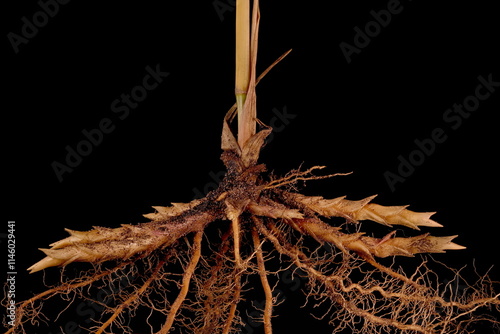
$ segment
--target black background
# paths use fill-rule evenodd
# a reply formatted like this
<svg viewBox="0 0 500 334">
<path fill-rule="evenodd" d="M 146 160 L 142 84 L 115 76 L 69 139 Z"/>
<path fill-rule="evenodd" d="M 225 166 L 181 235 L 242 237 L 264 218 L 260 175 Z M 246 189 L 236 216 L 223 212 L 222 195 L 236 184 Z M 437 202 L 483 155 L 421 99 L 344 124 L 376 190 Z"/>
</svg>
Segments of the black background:
<svg viewBox="0 0 500 334">
<path fill-rule="evenodd" d="M 88 230 L 94 225 L 114 227 L 124 223 L 145 222 L 141 215 L 152 211 L 149 206 L 191 201 L 198 191 L 205 191 L 224 167 L 219 160 L 222 118 L 234 101 L 234 11 L 230 1 L 218 1 L 228 6 L 226 12 L 216 11 L 213 0 L 196 2 L 178 1 L 166 4 L 152 1 L 92 3 L 70 1 L 15 53 L 7 33 L 21 34 L 24 15 L 30 21 L 41 5 L 30 0 L 4 11 L 3 56 L 5 69 L 3 92 L 5 165 L 4 174 L 7 219 L 16 220 L 17 284 L 20 299 L 42 290 L 41 272 L 30 276 L 24 270 L 43 256 L 37 249 L 67 236 L 63 229 Z M 438 211 L 434 218 L 445 226 L 431 231 L 434 235 L 460 235 L 455 241 L 468 249 L 435 256 L 454 267 L 476 264 L 481 273 L 498 262 L 498 193 L 497 128 L 500 86 L 455 131 L 442 119 L 445 111 L 474 93 L 480 76 L 499 82 L 499 21 L 492 4 L 486 1 L 437 3 L 421 1 L 401 1 L 402 10 L 348 63 L 339 46 L 342 41 L 353 45 L 356 26 L 362 29 L 373 18 L 369 11 L 386 9 L 389 1 L 312 2 L 262 1 L 258 68 L 260 72 L 288 49 L 294 49 L 261 83 L 257 89 L 259 118 L 266 124 L 276 118 L 276 110 L 293 115 L 260 155 L 270 169 L 281 175 L 300 166 L 326 165 L 328 173 L 354 171 L 353 175 L 308 183 L 303 192 L 331 197 L 347 195 L 350 200 L 378 194 L 377 203 L 388 205 L 410 204 L 414 211 Z M 81 131 L 95 129 L 103 118 L 110 118 L 115 127 L 60 183 L 51 165 L 55 161 L 64 163 L 67 145 L 74 147 L 85 138 Z M 392 191 L 383 175 L 387 170 L 397 174 L 399 156 L 408 157 L 416 148 L 414 141 L 428 139 L 434 128 L 443 128 L 448 138 Z M 111 109 L 111 103 L 142 83 L 146 66 L 157 67 L 171 74 L 121 121 Z M 289 292 L 286 303 L 277 308 L 276 332 L 301 325 L 314 326 L 314 332 L 328 333 L 328 329 L 312 319 Z M 498 280 L 498 267 L 490 272 Z M 380 235 L 389 231 L 380 227 Z"/>
</svg>

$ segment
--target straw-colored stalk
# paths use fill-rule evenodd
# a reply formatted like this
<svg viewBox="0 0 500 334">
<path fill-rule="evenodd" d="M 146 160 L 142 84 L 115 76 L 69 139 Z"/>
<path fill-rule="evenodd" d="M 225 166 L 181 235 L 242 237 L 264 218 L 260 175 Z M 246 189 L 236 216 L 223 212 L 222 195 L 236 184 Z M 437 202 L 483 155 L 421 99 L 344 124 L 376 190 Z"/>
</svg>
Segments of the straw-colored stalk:
<svg viewBox="0 0 500 334">
<path fill-rule="evenodd" d="M 235 78 L 235 92 L 238 114 L 238 145 L 242 148 L 247 140 L 255 133 L 255 114 L 254 103 L 255 95 L 251 93 L 255 85 L 255 80 L 251 80 L 256 76 L 251 70 L 256 57 L 256 34 L 258 23 L 258 1 L 254 1 L 254 7 L 251 24 L 250 17 L 250 0 L 236 0 L 236 27 Z"/>
</svg>

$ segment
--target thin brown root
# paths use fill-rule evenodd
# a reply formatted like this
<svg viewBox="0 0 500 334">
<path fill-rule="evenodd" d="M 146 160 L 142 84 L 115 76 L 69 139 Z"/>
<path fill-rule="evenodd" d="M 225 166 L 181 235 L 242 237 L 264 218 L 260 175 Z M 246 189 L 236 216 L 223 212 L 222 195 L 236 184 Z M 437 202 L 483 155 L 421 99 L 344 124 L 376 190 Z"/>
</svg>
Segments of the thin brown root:
<svg viewBox="0 0 500 334">
<path fill-rule="evenodd" d="M 19 326 L 20 328 L 24 320 L 23 317 L 26 313 L 26 308 L 31 307 L 38 301 L 43 300 L 49 299 L 55 295 L 62 294 L 90 285 L 95 282 L 102 278 L 112 274 L 122 268 L 133 262 L 128 260 L 127 262 L 123 262 L 113 268 L 102 272 L 91 277 L 86 277 L 81 280 L 74 283 L 65 283 L 53 288 L 47 290 L 30 298 L 23 302 L 17 307 L 16 314 L 16 322 L 14 326 L 10 327 L 6 334 L 14 333 L 14 330 Z"/>
<path fill-rule="evenodd" d="M 261 242 L 258 233 L 256 229 L 252 229 L 252 236 L 257 258 L 258 270 L 262 285 L 265 295 L 265 306 L 263 316 L 263 321 L 265 334 L 272 334 L 272 327 L 271 322 L 273 306 L 273 301 L 272 290 L 269 283 L 265 266 L 265 262 L 261 246 Z"/>
<path fill-rule="evenodd" d="M 337 176 L 343 176 L 352 174 L 352 172 L 346 173 L 338 173 L 326 175 L 318 176 L 308 176 L 313 170 L 326 168 L 323 166 L 314 166 L 303 172 L 295 171 L 284 177 L 270 182 L 262 189 L 267 189 L 278 188 L 288 184 L 292 184 L 299 181 L 318 180 L 329 178 Z"/>
<path fill-rule="evenodd" d="M 172 254 L 168 253 L 164 258 L 164 259 L 159 262 L 157 266 L 151 274 L 151 276 L 146 280 L 142 286 L 138 289 L 126 300 L 117 307 L 115 309 L 113 313 L 108 320 L 101 325 L 95 333 L 95 334 L 99 334 L 104 333 L 104 330 L 110 326 L 120 314 L 134 302 L 140 298 L 142 294 L 144 294 L 154 280 L 157 279 L 157 275 L 163 266 L 168 260 Z"/>
<path fill-rule="evenodd" d="M 233 300 L 223 332 L 223 334 L 228 334 L 232 328 L 232 324 L 236 315 L 237 306 L 240 298 L 241 292 L 242 259 L 240 252 L 240 216 L 235 216 L 232 220 L 232 225 L 234 248 L 235 270 L 234 285 L 234 289 Z"/>
<path fill-rule="evenodd" d="M 425 286 L 418 283 L 407 277 L 406 276 L 396 272 L 390 268 L 383 265 L 379 263 L 372 258 L 361 256 L 365 261 L 382 272 L 383 272 L 414 287 L 414 288 L 424 290 L 428 289 L 429 288 Z"/>
<path fill-rule="evenodd" d="M 172 305 L 167 315 L 167 319 L 164 325 L 157 334 L 167 334 L 171 328 L 174 322 L 176 315 L 182 304 L 188 292 L 191 278 L 194 274 L 197 265 L 201 256 L 201 244 L 203 235 L 203 231 L 197 231 L 194 237 L 193 253 L 190 261 L 188 266 L 185 270 L 183 276 L 181 289 L 176 299 Z"/>
<path fill-rule="evenodd" d="M 291 258 L 295 265 L 308 273 L 310 278 L 318 281 L 328 289 L 330 298 L 333 301 L 342 308 L 350 313 L 363 318 L 375 324 L 383 326 L 389 326 L 403 330 L 412 330 L 419 333 L 428 334 L 433 333 L 418 325 L 408 325 L 394 320 L 381 317 L 373 314 L 363 309 L 358 307 L 351 301 L 346 300 L 337 290 L 334 282 L 332 282 L 331 277 L 325 275 L 300 259 L 299 254 L 304 254 L 295 247 L 290 245 L 282 245 L 276 236 L 264 226 L 264 224 L 258 219 L 254 219 L 256 225 L 260 232 L 264 234 L 266 238 L 272 242 L 278 252 Z"/>
</svg>

